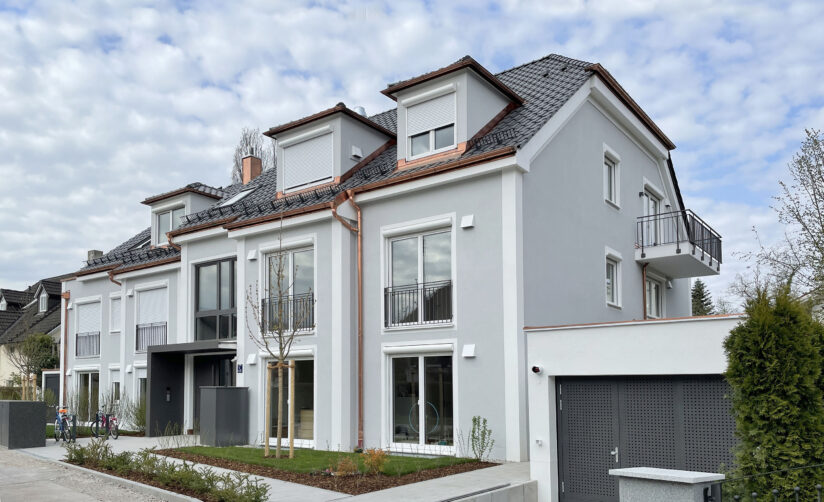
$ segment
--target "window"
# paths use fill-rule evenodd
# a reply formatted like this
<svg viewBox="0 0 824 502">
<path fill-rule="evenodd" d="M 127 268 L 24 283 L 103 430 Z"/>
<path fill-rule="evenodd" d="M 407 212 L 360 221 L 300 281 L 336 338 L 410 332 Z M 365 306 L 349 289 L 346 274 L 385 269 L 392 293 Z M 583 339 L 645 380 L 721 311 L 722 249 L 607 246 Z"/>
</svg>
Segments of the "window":
<svg viewBox="0 0 824 502">
<path fill-rule="evenodd" d="M 97 302 L 79 304 L 76 309 L 77 315 L 76 346 L 76 357 L 97 357 L 100 353 L 101 304 L 98 300 Z"/>
<path fill-rule="evenodd" d="M 391 435 L 393 443 L 400 444 L 454 446 L 453 410 L 452 355 L 438 356 L 397 357 L 392 358 L 391 371 L 392 405 L 391 403 L 392 428 Z"/>
<path fill-rule="evenodd" d="M 230 206 L 241 200 L 251 193 L 254 190 L 246 190 L 238 193 L 231 197 L 231 198 L 220 204 L 220 207 Z"/>
<path fill-rule="evenodd" d="M 451 230 L 440 230 L 418 235 L 400 237 L 389 241 L 389 263 L 388 280 L 389 286 L 385 291 L 385 326 L 398 326 L 416 324 L 452 322 L 452 275 Z"/>
<path fill-rule="evenodd" d="M 313 441 L 314 437 L 314 360 L 293 360 L 295 367 L 295 393 L 294 406 L 290 406 L 288 401 L 289 391 L 289 382 L 288 371 L 284 372 L 283 410 L 287 413 L 284 417 L 282 433 L 282 438 L 288 438 L 288 414 L 294 415 L 294 438 L 298 441 Z M 271 402 L 271 417 L 277 417 L 277 395 L 278 381 L 277 372 L 273 372 L 273 376 L 270 381 L 272 386 L 272 396 L 276 396 Z M 277 420 L 273 418 L 270 437 L 277 438 Z"/>
<path fill-rule="evenodd" d="M 236 327 L 237 323 L 235 300 L 236 282 L 236 258 L 198 265 L 196 269 L 196 291 L 195 340 L 226 339 L 233 339 L 237 337 Z"/>
<path fill-rule="evenodd" d="M 412 158 L 449 149 L 455 146 L 456 142 L 455 133 L 455 93 L 450 93 L 407 107 L 407 132 L 409 139 L 409 152 L 408 157 Z"/>
<path fill-rule="evenodd" d="M 3 298 L 1 299 L 0 300 L 0 311 L 6 311 L 7 309 L 7 303 L 5 299 Z"/>
<path fill-rule="evenodd" d="M 329 132 L 295 143 L 284 142 L 283 147 L 283 183 L 284 191 L 332 179 L 334 175 L 334 156 L 333 133 Z"/>
<path fill-rule="evenodd" d="M 313 249 L 297 249 L 274 254 L 267 257 L 268 296 L 265 300 L 265 318 L 270 331 L 276 331 L 279 327 L 285 331 L 289 331 L 293 328 L 307 330 L 314 328 L 314 280 L 315 270 Z"/>
<path fill-rule="evenodd" d="M 620 288 L 619 279 L 619 262 L 615 259 L 611 257 L 607 257 L 606 262 L 606 294 L 607 304 L 614 306 L 620 305 L 619 286 Z"/>
<path fill-rule="evenodd" d="M 40 294 L 39 301 L 39 312 L 46 312 L 48 309 L 48 294 L 44 291 Z"/>
<path fill-rule="evenodd" d="M 121 297 L 115 297 L 110 299 L 110 333 L 119 333 L 121 330 Z"/>
<path fill-rule="evenodd" d="M 83 421 L 89 421 L 99 409 L 99 372 L 89 372 L 85 373 L 79 373 L 77 403 L 79 419 Z"/>
<path fill-rule="evenodd" d="M 606 156 L 604 158 L 604 197 L 606 201 L 618 206 L 618 195 L 617 191 L 618 173 L 617 163 L 612 159 Z"/>
<path fill-rule="evenodd" d="M 663 309 L 663 289 L 660 281 L 653 279 L 647 278 L 645 288 L 646 286 L 646 306 L 647 318 L 658 318 L 662 317 Z"/>
<path fill-rule="evenodd" d="M 151 345 L 166 345 L 168 313 L 168 300 L 167 291 L 165 287 L 137 291 L 137 312 L 135 336 L 135 351 L 144 353 Z"/>
<path fill-rule="evenodd" d="M 111 396 L 113 401 L 118 402 L 120 399 L 120 383 L 121 382 L 117 381 L 112 382 Z"/>
<path fill-rule="evenodd" d="M 156 240 L 158 244 L 165 244 L 168 240 L 166 234 L 171 231 L 177 229 L 180 225 L 186 209 L 182 207 L 162 212 L 156 214 L 157 222 L 157 238 Z"/>
<path fill-rule="evenodd" d="M 644 218 L 641 226 L 641 230 L 643 234 L 643 242 L 645 246 L 653 246 L 659 244 L 659 232 L 660 222 L 659 218 L 660 210 L 660 199 L 654 194 L 648 190 L 644 190 L 642 198 L 643 206 L 643 214 Z"/>
</svg>

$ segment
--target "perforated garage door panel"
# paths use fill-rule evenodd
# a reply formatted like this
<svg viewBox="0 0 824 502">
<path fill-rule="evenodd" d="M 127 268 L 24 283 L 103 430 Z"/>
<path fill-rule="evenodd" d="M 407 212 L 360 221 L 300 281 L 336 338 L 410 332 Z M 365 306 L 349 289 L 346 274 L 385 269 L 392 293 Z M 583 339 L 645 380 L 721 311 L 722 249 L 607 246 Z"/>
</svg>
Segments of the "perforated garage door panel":
<svg viewBox="0 0 824 502">
<path fill-rule="evenodd" d="M 730 388 L 720 376 L 640 376 L 607 378 L 558 378 L 558 419 L 560 474 L 563 488 L 560 497 L 563 502 L 617 502 L 617 481 L 608 475 L 608 469 L 640 466 L 715 472 L 723 465 L 731 465 L 734 444 L 734 422 L 727 397 Z M 619 463 L 609 453 L 617 444 L 619 449 Z"/>
<path fill-rule="evenodd" d="M 567 440 L 564 449 L 566 458 L 565 491 L 571 493 L 585 493 L 592 496 L 613 498 L 617 496 L 617 486 L 607 470 L 613 468 L 609 445 L 617 444 L 617 432 L 614 422 L 614 416 L 617 405 L 617 389 L 613 383 L 606 381 L 570 382 L 563 386 L 562 393 Z"/>
</svg>

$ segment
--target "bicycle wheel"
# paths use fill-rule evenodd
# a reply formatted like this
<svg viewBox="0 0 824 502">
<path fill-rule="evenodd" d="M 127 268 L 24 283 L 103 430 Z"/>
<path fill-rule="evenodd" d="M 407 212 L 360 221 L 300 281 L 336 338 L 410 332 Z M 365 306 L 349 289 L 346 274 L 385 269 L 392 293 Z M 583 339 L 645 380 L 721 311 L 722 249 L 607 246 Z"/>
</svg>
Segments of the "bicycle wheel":
<svg viewBox="0 0 824 502">
<path fill-rule="evenodd" d="M 55 420 L 54 427 L 54 438 L 57 443 L 60 439 L 61 426 L 59 420 Z"/>
<path fill-rule="evenodd" d="M 112 419 L 110 423 L 110 434 L 113 439 L 118 439 L 119 435 L 119 431 L 117 421 L 116 419 Z"/>
<path fill-rule="evenodd" d="M 67 420 L 64 417 L 61 421 L 60 434 L 63 441 L 63 442 L 67 442 L 69 440 L 68 435 L 68 429 L 69 425 Z"/>
</svg>

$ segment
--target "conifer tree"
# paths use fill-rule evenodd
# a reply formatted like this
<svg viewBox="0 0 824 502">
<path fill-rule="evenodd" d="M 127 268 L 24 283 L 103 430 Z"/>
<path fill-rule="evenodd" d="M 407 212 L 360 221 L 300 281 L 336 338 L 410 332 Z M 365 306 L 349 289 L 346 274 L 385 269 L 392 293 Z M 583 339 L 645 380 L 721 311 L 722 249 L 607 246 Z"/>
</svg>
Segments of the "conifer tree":
<svg viewBox="0 0 824 502">
<path fill-rule="evenodd" d="M 728 360 L 726 377 L 732 388 L 732 407 L 736 422 L 736 434 L 740 442 L 735 453 L 736 476 L 748 476 L 824 462 L 824 403 L 822 399 L 821 378 L 822 353 L 820 348 L 821 326 L 816 323 L 802 304 L 791 296 L 789 286 L 784 286 L 771 296 L 760 290 L 745 306 L 746 319 L 732 330 L 724 345 Z M 773 489 L 779 490 L 781 500 L 788 499 L 794 486 L 802 487 L 801 500 L 814 500 L 814 485 L 820 481 L 821 469 L 809 469 L 754 477 L 744 482 L 747 495 L 753 491 L 765 496 Z"/>
<path fill-rule="evenodd" d="M 715 313 L 712 298 L 705 284 L 700 279 L 696 279 L 691 291 L 692 301 L 692 315 L 696 316 L 707 315 L 711 315 Z"/>
</svg>

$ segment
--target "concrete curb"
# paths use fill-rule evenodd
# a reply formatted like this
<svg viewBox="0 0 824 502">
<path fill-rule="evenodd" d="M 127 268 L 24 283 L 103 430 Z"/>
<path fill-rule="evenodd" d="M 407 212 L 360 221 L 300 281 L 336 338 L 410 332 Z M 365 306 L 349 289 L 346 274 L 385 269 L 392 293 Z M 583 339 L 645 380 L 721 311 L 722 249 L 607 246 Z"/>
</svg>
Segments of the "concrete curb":
<svg viewBox="0 0 824 502">
<path fill-rule="evenodd" d="M 133 490 L 142 494 L 158 498 L 171 502 L 200 502 L 200 499 L 194 498 L 174 492 L 126 479 L 68 463 L 44 457 L 28 452 L 21 452 L 38 459 L 50 462 L 70 469 L 74 469 L 105 480 L 125 488 Z"/>
</svg>

